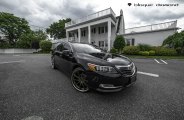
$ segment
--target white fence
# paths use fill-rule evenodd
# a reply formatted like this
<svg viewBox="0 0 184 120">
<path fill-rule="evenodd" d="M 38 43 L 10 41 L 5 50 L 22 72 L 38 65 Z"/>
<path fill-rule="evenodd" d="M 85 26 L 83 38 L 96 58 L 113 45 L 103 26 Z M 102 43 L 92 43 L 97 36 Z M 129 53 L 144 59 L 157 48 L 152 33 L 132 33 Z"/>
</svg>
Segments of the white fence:
<svg viewBox="0 0 184 120">
<path fill-rule="evenodd" d="M 0 49 L 0 54 L 12 54 L 21 53 L 22 54 L 29 53 L 38 52 L 34 49 L 19 49 L 14 48 L 10 49 Z"/>
<path fill-rule="evenodd" d="M 111 14 L 114 16 L 115 19 L 116 15 L 112 9 L 110 8 L 107 9 L 103 10 L 89 15 L 79 19 L 70 21 L 70 22 L 65 23 L 65 27 L 66 27 L 80 23 L 90 20 L 104 16 Z"/>
<path fill-rule="evenodd" d="M 152 31 L 159 30 L 167 29 L 176 28 L 177 24 L 177 21 L 172 21 L 163 23 L 155 24 L 144 26 L 137 27 L 125 29 L 125 34 L 133 33 L 140 32 Z"/>
</svg>

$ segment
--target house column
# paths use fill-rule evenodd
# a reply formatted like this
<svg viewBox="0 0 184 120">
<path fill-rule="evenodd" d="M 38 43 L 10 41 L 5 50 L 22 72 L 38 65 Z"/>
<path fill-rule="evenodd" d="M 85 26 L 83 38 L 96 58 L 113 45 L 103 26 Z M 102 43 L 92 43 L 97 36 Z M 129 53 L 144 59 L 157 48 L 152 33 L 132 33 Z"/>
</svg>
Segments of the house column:
<svg viewBox="0 0 184 120">
<path fill-rule="evenodd" d="M 110 46 L 111 40 L 111 21 L 109 19 L 108 24 L 108 38 L 107 36 L 108 44 L 108 51 L 110 51 L 110 48 L 111 44 Z"/>
<path fill-rule="evenodd" d="M 66 31 L 66 36 L 68 42 L 69 40 L 69 33 L 70 32 Z"/>
<path fill-rule="evenodd" d="M 81 40 L 81 30 L 82 29 L 78 28 L 78 40 L 79 44 Z"/>
<path fill-rule="evenodd" d="M 88 43 L 91 44 L 91 26 L 89 24 L 88 29 Z"/>
<path fill-rule="evenodd" d="M 74 39 L 76 43 L 77 37 L 77 33 L 75 31 L 74 35 Z"/>
</svg>

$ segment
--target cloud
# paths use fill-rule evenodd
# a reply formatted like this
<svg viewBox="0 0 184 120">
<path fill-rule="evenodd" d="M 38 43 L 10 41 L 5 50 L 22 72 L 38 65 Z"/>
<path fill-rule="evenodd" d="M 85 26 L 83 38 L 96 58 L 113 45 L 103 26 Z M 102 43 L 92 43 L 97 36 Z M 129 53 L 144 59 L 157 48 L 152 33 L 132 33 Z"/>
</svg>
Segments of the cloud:
<svg viewBox="0 0 184 120">
<path fill-rule="evenodd" d="M 174 20 L 179 19 L 183 17 L 184 17 L 184 13 L 182 12 L 174 12 L 167 10 L 163 11 L 159 10 L 153 10 L 145 12 L 140 11 L 136 11 L 132 12 L 132 15 L 141 21 L 148 22 L 158 21 L 169 20 Z"/>
<path fill-rule="evenodd" d="M 25 18 L 28 20 L 31 25 L 46 27 L 48 27 L 51 23 L 59 20 L 60 19 L 66 18 L 70 18 L 74 19 L 82 17 L 87 15 L 88 14 L 95 12 L 94 9 L 95 7 L 87 3 L 82 3 L 77 0 L 46 0 L 27 0 L 29 1 L 21 0 L 15 0 L 12 2 L 11 2 L 7 0 L 1 0 L 0 3 L 0 11 L 12 13 L 17 16 Z"/>
<path fill-rule="evenodd" d="M 184 3 L 184 1 L 182 0 L 168 0 L 169 2 L 176 3 Z"/>
<path fill-rule="evenodd" d="M 118 17 L 120 9 L 123 9 L 124 13 L 126 28 L 130 27 L 134 27 L 142 25 L 151 24 L 168 21 L 173 20 L 180 19 L 184 17 L 184 12 L 183 14 L 184 8 L 184 0 L 130 0 L 115 0 L 117 1 L 109 0 L 55 0 L 4 0 L 0 0 L 0 11 L 2 11 L 12 13 L 17 16 L 22 17 L 29 21 L 30 24 L 38 26 L 47 27 L 52 23 L 59 20 L 59 19 L 68 18 L 75 19 L 83 17 L 87 15 L 107 8 L 112 7 Z M 126 4 L 130 2 L 133 3 L 154 3 L 152 4 L 161 3 L 180 3 L 180 7 L 152 7 L 148 8 L 142 7 L 136 7 L 132 6 L 130 7 Z"/>
</svg>

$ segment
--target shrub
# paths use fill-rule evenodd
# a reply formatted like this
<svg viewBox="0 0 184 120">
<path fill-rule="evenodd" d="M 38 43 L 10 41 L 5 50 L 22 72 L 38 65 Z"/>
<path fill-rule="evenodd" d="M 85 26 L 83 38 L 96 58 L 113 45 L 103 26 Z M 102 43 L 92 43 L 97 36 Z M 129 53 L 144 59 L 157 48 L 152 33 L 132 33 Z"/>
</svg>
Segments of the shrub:
<svg viewBox="0 0 184 120">
<path fill-rule="evenodd" d="M 168 37 L 164 40 L 162 45 L 165 46 L 163 45 L 167 45 L 173 48 L 183 47 L 182 48 L 184 47 L 184 31 L 182 31 L 178 33 L 177 31 L 175 34 L 174 34 Z"/>
<path fill-rule="evenodd" d="M 123 36 L 121 35 L 120 35 L 116 36 L 116 37 L 113 45 L 115 49 L 117 49 L 119 53 L 125 46 L 125 40 Z"/>
<path fill-rule="evenodd" d="M 11 45 L 6 42 L 0 42 L 0 48 L 4 49 L 7 48 L 11 48 Z"/>
<path fill-rule="evenodd" d="M 149 45 L 145 44 L 139 44 L 138 46 L 141 52 L 142 51 L 149 51 L 153 48 Z"/>
<path fill-rule="evenodd" d="M 155 54 L 161 56 L 172 56 L 177 55 L 177 53 L 175 49 L 167 48 L 162 47 L 159 47 L 155 48 Z"/>
<path fill-rule="evenodd" d="M 110 50 L 110 53 L 117 53 L 118 52 L 117 49 L 113 48 Z"/>
<path fill-rule="evenodd" d="M 139 54 L 139 50 L 140 51 L 138 47 L 136 46 L 126 46 L 125 48 L 124 46 L 123 53 L 126 54 L 131 55 L 135 55 Z"/>
<path fill-rule="evenodd" d="M 177 47 L 176 50 L 178 54 L 182 54 L 181 53 L 182 48 L 181 47 Z"/>
<path fill-rule="evenodd" d="M 150 52 L 149 50 L 149 55 L 152 56 L 156 55 L 155 54 L 155 51 L 151 50 Z"/>
<path fill-rule="evenodd" d="M 149 52 L 147 51 L 141 51 L 140 50 L 139 55 L 148 56 L 149 56 Z"/>
<path fill-rule="evenodd" d="M 16 47 L 19 48 L 30 48 L 30 43 L 28 41 L 22 40 L 18 40 L 16 43 Z"/>
<path fill-rule="evenodd" d="M 52 43 L 49 41 L 44 40 L 40 42 L 40 48 L 41 48 L 43 52 L 49 52 L 51 49 Z"/>
</svg>

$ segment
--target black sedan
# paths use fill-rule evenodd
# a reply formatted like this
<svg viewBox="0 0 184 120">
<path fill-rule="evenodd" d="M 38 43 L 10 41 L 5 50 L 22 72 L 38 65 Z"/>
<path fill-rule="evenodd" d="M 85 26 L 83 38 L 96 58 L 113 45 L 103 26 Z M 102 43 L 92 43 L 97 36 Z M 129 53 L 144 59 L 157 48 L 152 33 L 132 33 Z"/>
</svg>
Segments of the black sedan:
<svg viewBox="0 0 184 120">
<path fill-rule="evenodd" d="M 104 50 L 98 49 L 98 48 L 88 44 L 79 43 L 65 42 L 61 42 L 52 52 L 51 61 L 53 70 L 57 68 L 71 76 L 71 82 L 74 88 L 79 91 L 82 92 L 86 92 L 90 90 L 90 89 L 94 89 L 98 91 L 106 92 L 110 92 L 119 91 L 128 86 L 132 85 L 136 80 L 137 73 L 137 69 L 133 62 L 128 58 L 124 56 L 115 54 L 111 54 L 103 51 Z"/>
</svg>

